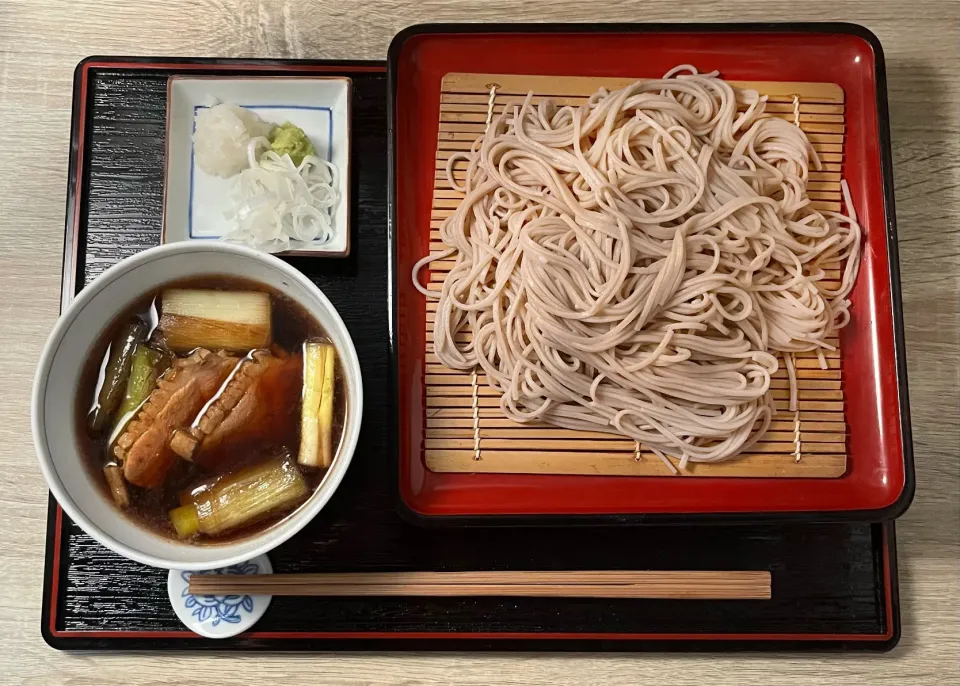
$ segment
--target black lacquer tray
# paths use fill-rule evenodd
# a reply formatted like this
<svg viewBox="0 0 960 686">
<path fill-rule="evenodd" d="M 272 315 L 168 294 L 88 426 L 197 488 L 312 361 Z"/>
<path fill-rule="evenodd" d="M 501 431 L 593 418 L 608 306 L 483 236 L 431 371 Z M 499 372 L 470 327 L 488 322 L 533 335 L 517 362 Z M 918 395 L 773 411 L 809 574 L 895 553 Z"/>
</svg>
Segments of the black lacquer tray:
<svg viewBox="0 0 960 686">
<path fill-rule="evenodd" d="M 353 78 L 353 253 L 348 259 L 290 259 L 322 288 L 340 312 L 355 341 L 363 370 L 366 399 L 362 437 L 349 472 L 328 507 L 300 534 L 270 554 L 276 572 L 510 569 L 771 569 L 774 597 L 768 601 L 653 601 L 649 600 L 454 598 L 276 598 L 252 632 L 224 641 L 204 640 L 185 630 L 167 602 L 166 572 L 127 561 L 93 542 L 50 501 L 41 629 L 46 642 L 59 649 L 206 649 L 319 650 L 346 649 L 626 650 L 889 649 L 900 638 L 894 524 L 782 524 L 723 526 L 421 528 L 405 521 L 397 512 L 396 451 L 389 438 L 393 420 L 387 298 L 387 97 L 385 67 L 380 63 L 90 58 L 76 71 L 63 279 L 64 302 L 113 262 L 159 243 L 163 196 L 166 81 L 171 74 L 345 74 Z"/>
</svg>

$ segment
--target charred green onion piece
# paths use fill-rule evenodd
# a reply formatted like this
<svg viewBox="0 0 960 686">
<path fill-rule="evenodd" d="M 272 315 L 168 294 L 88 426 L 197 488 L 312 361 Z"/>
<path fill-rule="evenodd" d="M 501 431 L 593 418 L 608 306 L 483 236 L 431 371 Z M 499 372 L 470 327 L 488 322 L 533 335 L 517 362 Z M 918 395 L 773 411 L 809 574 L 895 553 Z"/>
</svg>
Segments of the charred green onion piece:
<svg viewBox="0 0 960 686">
<path fill-rule="evenodd" d="M 115 503 L 119 508 L 123 509 L 129 506 L 130 500 L 127 483 L 124 477 L 122 468 L 115 463 L 109 463 L 104 466 L 104 475 L 113 497 Z"/>
<path fill-rule="evenodd" d="M 158 378 L 166 370 L 170 363 L 169 357 L 143 344 L 138 344 L 135 348 L 124 397 L 116 413 L 113 428 L 111 432 L 111 443 L 133 416 L 154 389 Z"/>
<path fill-rule="evenodd" d="M 134 318 L 122 327 L 116 338 L 112 341 L 102 382 L 97 399 L 97 403 L 88 418 L 88 425 L 91 433 L 95 436 L 100 435 L 107 426 L 122 400 L 130 370 L 135 347 L 143 338 L 146 332 L 146 324 L 138 318 Z"/>
<path fill-rule="evenodd" d="M 245 353 L 252 349 L 267 347 L 271 342 L 271 302 L 269 294 L 260 292 L 246 292 L 197 289 L 167 289 L 161 295 L 161 313 L 158 325 L 159 332 L 169 349 L 177 353 L 188 352 L 200 347 L 216 350 L 221 349 Z"/>
<path fill-rule="evenodd" d="M 301 442 L 297 461 L 304 466 L 328 468 L 332 462 L 333 456 L 332 434 L 335 380 L 336 351 L 332 344 L 310 342 L 304 348 L 304 389 L 301 410 Z"/>
<path fill-rule="evenodd" d="M 283 455 L 225 476 L 209 488 L 195 491 L 187 502 L 169 512 L 171 522 L 178 536 L 182 538 L 189 538 L 199 533 L 214 537 L 242 527 L 252 525 L 274 514 L 291 510 L 306 498 L 309 493 L 309 487 L 296 465 L 288 456 Z"/>
</svg>

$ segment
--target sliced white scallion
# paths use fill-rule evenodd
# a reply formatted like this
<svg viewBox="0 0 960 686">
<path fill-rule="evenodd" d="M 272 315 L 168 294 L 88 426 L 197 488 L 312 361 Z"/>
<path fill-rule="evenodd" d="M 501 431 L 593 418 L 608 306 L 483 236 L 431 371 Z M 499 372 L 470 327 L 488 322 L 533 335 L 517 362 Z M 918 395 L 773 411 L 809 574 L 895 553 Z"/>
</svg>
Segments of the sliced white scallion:
<svg viewBox="0 0 960 686">
<path fill-rule="evenodd" d="M 258 137 L 250 140 L 247 151 L 249 167 L 241 172 L 234 188 L 235 209 L 227 214 L 227 218 L 234 222 L 234 229 L 224 236 L 223 240 L 242 244 L 269 252 L 282 252 L 291 248 L 291 242 L 327 244 L 333 237 L 332 215 L 340 199 L 337 189 L 337 170 L 334 165 L 316 156 L 307 155 L 299 166 L 294 164 L 288 154 L 282 156 L 268 149 L 260 155 L 260 149 L 269 146 L 267 139 Z"/>
</svg>

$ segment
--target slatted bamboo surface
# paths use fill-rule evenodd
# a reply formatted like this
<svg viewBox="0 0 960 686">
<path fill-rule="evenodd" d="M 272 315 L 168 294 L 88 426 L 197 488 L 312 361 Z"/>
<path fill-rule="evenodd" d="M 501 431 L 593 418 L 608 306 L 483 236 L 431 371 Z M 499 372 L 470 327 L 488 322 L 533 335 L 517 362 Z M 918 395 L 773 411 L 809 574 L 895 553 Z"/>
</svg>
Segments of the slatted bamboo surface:
<svg viewBox="0 0 960 686">
<path fill-rule="evenodd" d="M 433 326 L 437 303 L 429 299 L 426 306 L 426 353 L 425 464 L 434 472 L 513 473 L 655 476 L 671 473 L 657 456 L 632 440 L 614 434 L 567 430 L 540 424 L 520 424 L 504 417 L 499 407 L 499 393 L 487 385 L 485 374 L 452 370 L 442 365 L 433 353 Z M 689 464 L 681 473 L 695 476 L 831 478 L 841 476 L 846 468 L 846 426 L 839 340 L 832 340 L 838 351 L 825 351 L 826 370 L 813 352 L 796 355 L 799 396 L 798 412 L 790 412 L 788 380 L 783 363 L 773 379 L 771 390 L 778 411 L 768 433 L 744 455 L 718 464 Z M 611 90 L 630 84 L 633 79 L 590 77 L 559 77 L 450 73 L 443 79 L 430 238 L 431 253 L 443 251 L 438 228 L 453 212 L 464 195 L 448 186 L 445 168 L 450 155 L 467 150 L 484 131 L 492 100 L 494 116 L 532 91 L 559 104 L 581 104 L 601 86 Z M 768 96 L 767 113 L 796 123 L 806 133 L 822 161 L 822 170 L 810 172 L 809 195 L 818 209 L 840 211 L 844 132 L 844 95 L 839 85 L 826 83 L 732 82 L 734 86 L 754 89 Z M 438 291 L 454 262 L 451 258 L 429 264 L 428 289 Z M 837 286 L 841 265 L 827 271 L 827 287 Z M 454 176 L 462 181 L 466 162 L 454 163 Z M 469 341 L 472 333 L 463 330 L 457 340 Z"/>
</svg>

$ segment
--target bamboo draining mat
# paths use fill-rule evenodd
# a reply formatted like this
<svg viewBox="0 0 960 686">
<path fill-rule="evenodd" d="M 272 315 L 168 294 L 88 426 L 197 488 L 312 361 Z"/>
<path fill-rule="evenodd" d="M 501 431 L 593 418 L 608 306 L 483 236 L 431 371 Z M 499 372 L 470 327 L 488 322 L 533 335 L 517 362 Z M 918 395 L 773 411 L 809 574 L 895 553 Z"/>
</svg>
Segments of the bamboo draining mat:
<svg viewBox="0 0 960 686">
<path fill-rule="evenodd" d="M 540 424 L 518 424 L 504 417 L 499 408 L 499 394 L 488 386 L 484 375 L 445 368 L 432 352 L 435 301 L 426 302 L 426 359 L 425 464 L 434 472 L 510 473 L 662 476 L 670 473 L 659 458 L 632 440 L 610 434 L 561 429 Z M 824 371 L 814 353 L 796 355 L 800 411 L 788 411 L 789 385 L 783 363 L 772 381 L 772 391 L 778 412 L 767 435 L 746 454 L 718 464 L 689 464 L 683 473 L 696 476 L 829 478 L 842 476 L 846 469 L 846 432 L 840 353 L 825 352 L 828 368 Z M 464 195 L 449 188 L 444 170 L 451 154 L 468 150 L 485 129 L 492 85 L 496 85 L 492 114 L 500 114 L 506 104 L 521 101 L 530 90 L 559 104 L 581 104 L 602 86 L 611 90 L 630 84 L 634 79 L 591 77 L 557 77 L 452 73 L 445 76 L 442 86 L 435 182 L 431 216 L 430 249 L 433 254 L 443 250 L 438 228 L 457 206 Z M 839 85 L 826 83 L 731 82 L 735 86 L 754 89 L 768 96 L 766 112 L 800 125 L 817 151 L 824 168 L 810 173 L 809 194 L 817 209 L 840 211 L 844 131 L 844 95 Z M 453 259 L 431 263 L 428 288 L 439 291 Z M 827 272 L 827 286 L 834 287 L 840 277 L 840 265 Z M 459 162 L 454 165 L 454 176 L 462 181 L 467 163 Z M 457 340 L 470 341 L 471 332 L 463 331 Z"/>
</svg>

